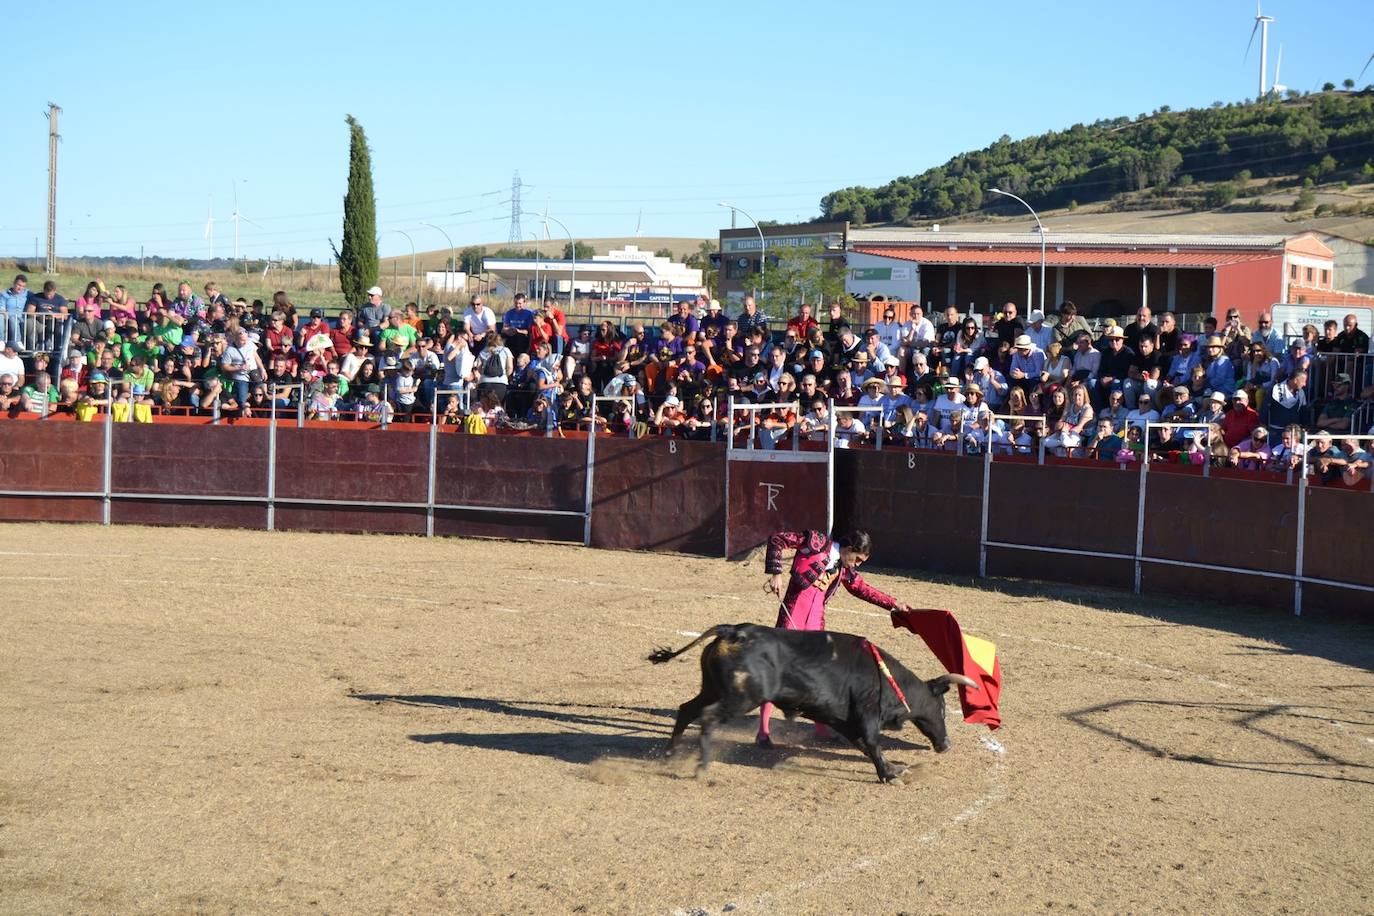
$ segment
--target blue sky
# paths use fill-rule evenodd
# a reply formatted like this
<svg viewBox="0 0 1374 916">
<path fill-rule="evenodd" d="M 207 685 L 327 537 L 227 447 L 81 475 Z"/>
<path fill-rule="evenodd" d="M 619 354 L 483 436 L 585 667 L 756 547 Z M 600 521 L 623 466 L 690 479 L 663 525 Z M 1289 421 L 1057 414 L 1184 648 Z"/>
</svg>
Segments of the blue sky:
<svg viewBox="0 0 1374 916">
<path fill-rule="evenodd" d="M 941 4 L 908 3 L 696 3 L 668 17 L 658 4 L 403 4 L 369 7 L 342 22 L 338 3 L 136 4 L 52 2 L 44 10 L 46 38 L 27 30 L 21 64 L 8 67 L 0 106 L 7 129 L 0 162 L 0 255 L 31 255 L 46 234 L 46 102 L 62 105 L 58 255 L 158 254 L 202 258 L 208 249 L 203 234 L 213 194 L 216 256 L 232 255 L 231 199 L 237 178 L 240 212 L 260 226 L 241 225 L 241 254 L 324 259 L 339 236 L 347 163 L 346 113 L 359 117 L 372 145 L 379 228 L 407 230 L 421 250 L 445 247 L 436 222 L 460 245 L 507 238 L 511 173 L 523 176 L 527 234 L 537 231 L 544 206 L 580 236 L 633 235 L 713 236 L 730 218 L 715 202 L 726 199 L 762 219 L 810 218 L 824 193 L 850 184 L 877 184 L 939 164 L 957 152 L 1102 117 L 1245 98 L 1256 94 L 1258 45 L 1242 63 L 1255 8 L 1244 0 Z M 1270 74 L 1282 42 L 1284 84 L 1304 90 L 1357 75 L 1374 48 L 1374 5 L 1356 0 L 1270 0 Z M 382 239 L 382 256 L 409 252 L 408 242 L 394 232 Z"/>
</svg>

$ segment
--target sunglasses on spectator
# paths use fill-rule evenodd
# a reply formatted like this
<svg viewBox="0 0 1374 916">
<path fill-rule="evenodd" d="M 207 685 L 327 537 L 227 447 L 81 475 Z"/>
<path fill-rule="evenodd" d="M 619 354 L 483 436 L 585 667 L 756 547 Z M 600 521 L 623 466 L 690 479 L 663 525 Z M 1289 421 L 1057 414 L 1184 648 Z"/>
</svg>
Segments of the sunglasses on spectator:
<svg viewBox="0 0 1374 916">
<path fill-rule="evenodd" d="M 1269 326 L 1273 323 L 1270 321 L 1262 320 L 1257 323 L 1261 326 Z"/>
</svg>

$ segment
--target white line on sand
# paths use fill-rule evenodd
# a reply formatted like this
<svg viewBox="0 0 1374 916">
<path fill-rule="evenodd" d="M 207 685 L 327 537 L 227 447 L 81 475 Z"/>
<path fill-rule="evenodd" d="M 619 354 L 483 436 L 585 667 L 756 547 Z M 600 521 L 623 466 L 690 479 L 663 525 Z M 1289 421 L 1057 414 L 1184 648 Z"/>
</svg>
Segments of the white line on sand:
<svg viewBox="0 0 1374 916">
<path fill-rule="evenodd" d="M 542 582 L 605 588 L 613 588 L 652 594 L 664 594 L 664 589 L 638 586 L 615 582 L 544 576 L 517 576 L 512 578 L 519 581 Z M 739 596 L 731 594 L 701 593 L 697 596 L 704 598 L 738 601 L 742 600 Z"/>
<path fill-rule="evenodd" d="M 372 599 L 382 601 L 389 601 L 413 603 L 417 603 L 431 605 L 441 605 L 445 603 L 437 600 L 391 595 L 358 593 L 357 592 L 356 597 Z"/>
<path fill-rule="evenodd" d="M 73 556 L 68 552 L 24 551 L 0 550 L 0 556 L 67 558 Z M 103 560 L 117 560 L 142 558 L 142 555 L 136 555 L 121 553 L 108 553 L 98 552 L 81 557 L 84 562 Z M 208 555 L 172 555 L 158 554 L 157 559 L 163 561 L 169 560 L 200 561 L 221 561 L 228 558 Z"/>
<path fill-rule="evenodd" d="M 830 869 L 781 889 L 764 892 L 749 900 L 731 906 L 732 912 L 763 911 L 782 905 L 782 898 L 837 882 L 845 881 L 893 860 L 910 854 L 914 847 L 933 844 L 946 830 L 969 822 L 1005 795 L 1005 788 L 1000 782 L 944 823 L 893 847 L 882 855 L 865 857 Z M 724 906 L 705 907 L 687 907 L 676 909 L 673 913 L 720 912 Z"/>
</svg>

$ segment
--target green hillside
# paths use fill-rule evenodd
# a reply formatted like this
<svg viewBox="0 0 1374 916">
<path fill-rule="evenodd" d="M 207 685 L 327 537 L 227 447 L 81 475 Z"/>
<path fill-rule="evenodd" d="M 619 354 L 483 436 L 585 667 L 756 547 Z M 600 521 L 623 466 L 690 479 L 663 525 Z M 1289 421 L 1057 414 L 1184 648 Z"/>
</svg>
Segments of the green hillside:
<svg viewBox="0 0 1374 916">
<path fill-rule="evenodd" d="M 1169 201 L 1169 206 L 1205 209 L 1228 206 L 1251 185 L 1251 179 L 1282 175 L 1299 185 L 1368 180 L 1374 173 L 1374 88 L 1359 92 L 1325 92 L 1261 101 L 1174 112 L 1165 107 L 1150 115 L 1110 119 L 1014 141 L 1005 135 L 985 149 L 958 155 L 941 166 L 873 188 L 853 187 L 829 193 L 821 201 L 822 219 L 847 219 L 856 224 L 905 223 L 977 212 L 1025 212 L 1013 201 L 985 192 L 994 186 L 1023 197 L 1038 209 L 1069 207 L 1088 202 L 1119 201 L 1122 206 L 1138 206 L 1151 197 Z"/>
</svg>

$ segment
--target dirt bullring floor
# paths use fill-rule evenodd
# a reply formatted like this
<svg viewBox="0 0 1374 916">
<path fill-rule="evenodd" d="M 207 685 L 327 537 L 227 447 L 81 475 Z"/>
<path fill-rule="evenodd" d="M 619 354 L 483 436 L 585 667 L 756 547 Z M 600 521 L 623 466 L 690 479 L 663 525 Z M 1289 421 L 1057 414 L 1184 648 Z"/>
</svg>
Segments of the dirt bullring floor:
<svg viewBox="0 0 1374 916">
<path fill-rule="evenodd" d="M 1087 590 L 1001 582 L 1001 592 L 871 571 L 868 578 L 915 605 L 953 609 L 967 629 L 997 642 L 1004 674 L 1002 754 L 980 741 L 987 729 L 957 724 L 951 753 L 936 758 L 913 728 L 886 742 L 892 759 L 914 766 L 906 786 L 882 786 L 857 750 L 816 743 L 801 721 L 774 728 L 783 749 L 770 755 L 749 744 L 754 722 L 739 720 L 726 732 L 709 779 L 693 779 L 690 759 L 666 765 L 660 754 L 676 705 L 695 693 L 697 655 L 657 668 L 642 660 L 655 644 L 680 645 L 712 623 L 771 619 L 758 564 L 498 542 L 156 529 L 0 525 L 0 912 L 92 912 L 903 912 L 1156 911 L 1356 913 L 1374 910 L 1370 826 L 1374 821 L 1374 666 L 1370 629 Z M 867 634 L 927 677 L 940 671 L 923 644 L 845 594 L 832 607 L 831 628 Z"/>
</svg>

